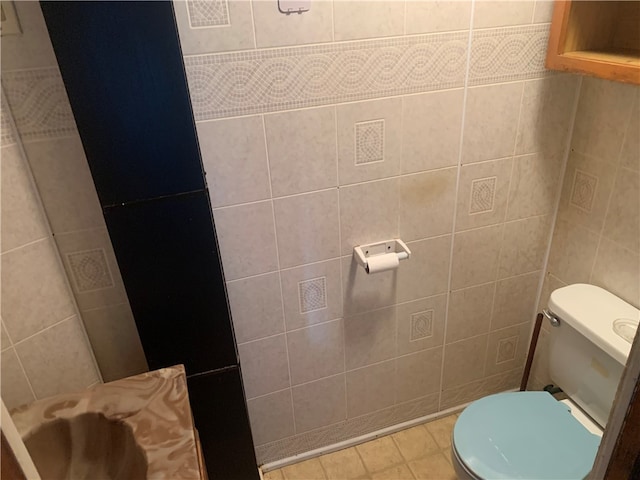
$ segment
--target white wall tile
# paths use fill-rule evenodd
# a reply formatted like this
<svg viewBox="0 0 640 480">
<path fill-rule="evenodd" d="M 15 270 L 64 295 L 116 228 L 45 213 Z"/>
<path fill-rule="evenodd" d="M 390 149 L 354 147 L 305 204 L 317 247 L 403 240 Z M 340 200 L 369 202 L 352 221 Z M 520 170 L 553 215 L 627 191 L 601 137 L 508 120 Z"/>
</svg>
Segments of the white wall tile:
<svg viewBox="0 0 640 480">
<path fill-rule="evenodd" d="M 8 348 L 12 345 L 9 337 L 6 331 L 4 325 L 4 321 L 0 326 L 0 350 L 4 350 Z"/>
<path fill-rule="evenodd" d="M 350 370 L 393 358 L 396 352 L 395 338 L 396 324 L 396 311 L 395 306 L 367 313 L 345 318 L 345 341 L 346 369 Z"/>
<path fill-rule="evenodd" d="M 71 294 L 66 283 L 64 271 L 59 262 L 53 240 L 45 239 L 2 255 L 2 277 L 11 280 L 2 282 L 2 316 L 9 334 L 14 342 L 18 342 L 33 334 L 74 314 L 75 308 Z"/>
<path fill-rule="evenodd" d="M 509 371 L 522 366 L 529 346 L 529 337 L 531 329 L 531 323 L 527 322 L 518 325 L 496 331 L 489 334 L 485 371 L 486 376 L 492 375 Z"/>
<path fill-rule="evenodd" d="M 548 78 L 532 80 L 525 82 L 516 145 L 516 154 L 539 152 L 553 153 L 564 151 L 570 131 L 570 124 L 575 98 L 575 94 L 578 87 L 578 78 L 574 75 L 564 74 L 566 75 L 556 75 Z"/>
<path fill-rule="evenodd" d="M 344 372 L 344 351 L 343 320 L 333 321 L 293 331 L 287 333 L 287 340 L 291 371 L 291 381 L 293 385 L 309 382 L 314 380 Z"/>
<path fill-rule="evenodd" d="M 450 343 L 483 334 L 488 333 L 490 326 L 494 295 L 495 287 L 495 283 L 489 283 L 478 286 L 452 291 L 450 295 L 449 307 L 447 321 L 447 331 L 446 342 Z"/>
<path fill-rule="evenodd" d="M 475 3 L 473 24 L 474 28 L 485 28 L 503 26 L 511 26 L 531 23 L 535 2 L 519 0 L 505 1 L 477 0 Z"/>
<path fill-rule="evenodd" d="M 638 254 L 628 250 L 603 237 L 598 249 L 592 274 L 589 283 L 602 287 L 630 303 L 640 308 L 640 257 Z"/>
<path fill-rule="evenodd" d="M 35 398 L 29 386 L 28 381 L 21 367 L 17 356 L 13 347 L 2 352 L 1 357 L 2 393 L 2 399 L 7 408 L 11 409 L 33 402 Z"/>
<path fill-rule="evenodd" d="M 436 171 L 404 176 L 400 178 L 399 235 L 406 242 L 451 233 L 453 225 L 453 215 L 457 172 L 457 168 L 449 168 Z"/>
<path fill-rule="evenodd" d="M 445 323 L 447 295 L 443 294 L 397 305 L 397 355 L 403 355 L 443 345 Z"/>
<path fill-rule="evenodd" d="M 462 125 L 462 114 L 464 93 L 462 89 L 440 92 L 434 92 L 418 95 L 403 97 L 403 114 L 402 137 L 403 146 L 402 163 L 402 173 L 409 173 L 457 165 L 459 154 L 459 142 Z M 408 8 L 415 2 L 407 2 Z"/>
<path fill-rule="evenodd" d="M 406 34 L 425 33 L 468 29 L 470 24 L 471 5 L 472 1 L 446 1 L 417 0 L 406 2 Z"/>
<path fill-rule="evenodd" d="M 293 388 L 293 401 L 296 429 L 297 433 L 303 432 L 338 422 L 346 418 L 345 391 L 345 380 L 342 374 L 302 385 Z"/>
<path fill-rule="evenodd" d="M 197 131 L 207 183 L 210 194 L 212 206 L 217 207 L 266 199 L 270 197 L 269 176 L 262 119 L 258 116 L 199 123 L 197 127 Z"/>
<path fill-rule="evenodd" d="M 383 180 L 340 188 L 340 223 L 342 242 L 341 255 L 352 255 L 353 247 L 372 242 L 388 240 L 397 236 L 398 230 L 399 183 L 397 178 Z"/>
<path fill-rule="evenodd" d="M 295 433 L 293 421 L 293 408 L 292 404 L 291 391 L 289 389 L 249 400 L 247 402 L 251 426 L 251 432 L 255 445 L 259 445 L 278 440 L 291 436 Z"/>
<path fill-rule="evenodd" d="M 274 206 L 278 248 L 281 267 L 291 267 L 337 257 L 339 253 L 339 226 L 338 193 L 337 189 L 323 191 L 287 197 L 274 200 Z"/>
<path fill-rule="evenodd" d="M 84 152 L 82 144 L 78 136 L 67 138 L 56 139 L 40 142 L 33 142 L 25 144 L 26 153 L 52 229 L 55 234 L 90 228 L 104 227 L 104 220 L 93 181 Z"/>
<path fill-rule="evenodd" d="M 22 33 L 21 35 L 5 35 L 2 42 L 2 70 L 24 69 L 48 66 L 57 66 L 56 59 L 39 3 L 31 2 L 14 2 Z"/>
<path fill-rule="evenodd" d="M 74 316 L 63 322 L 41 332 L 16 345 L 15 348 L 29 379 L 37 398 L 42 398 L 57 394 L 84 389 L 100 380 L 91 353 L 91 348 L 86 340 L 78 318 Z"/>
<path fill-rule="evenodd" d="M 398 269 L 397 284 L 397 302 L 403 302 L 413 300 L 446 292 L 449 278 L 451 245 L 452 237 L 448 235 L 440 237 L 412 242 L 408 244 L 412 254 L 410 258 L 401 262 Z"/>
<path fill-rule="evenodd" d="M 130 306 L 126 304 L 80 312 L 82 319 L 101 373 L 104 381 L 108 382 L 148 371 L 147 363 Z"/>
<path fill-rule="evenodd" d="M 281 271 L 283 302 L 287 329 L 291 330 L 342 317 L 342 284 L 340 260 L 336 259 L 325 262 L 321 262 Z"/>
<path fill-rule="evenodd" d="M 279 9 L 278 2 L 268 2 L 260 0 L 253 0 L 253 13 L 257 46 L 258 48 L 328 42 L 332 40 L 332 20 L 333 7 L 332 2 L 321 1 L 312 3 L 310 11 L 302 14 L 293 13 L 289 15 L 283 14 Z"/>
<path fill-rule="evenodd" d="M 510 185 L 507 216 L 507 221 L 537 215 L 554 213 L 558 192 L 558 185 L 561 180 L 561 175 L 563 157 L 559 155 L 539 153 L 514 157 L 513 173 Z"/>
<path fill-rule="evenodd" d="M 561 197 L 557 215 L 564 220 L 594 231 L 600 231 L 604 224 L 607 207 L 615 179 L 615 171 L 610 164 L 602 160 L 582 155 L 576 152 L 571 152 L 567 165 L 564 177 Z"/>
<path fill-rule="evenodd" d="M 468 165 L 461 167 L 458 191 L 457 206 L 456 230 L 460 231 L 498 223 L 504 221 L 507 208 L 507 201 L 513 162 L 509 159 L 505 159 Z"/>
<path fill-rule="evenodd" d="M 523 83 L 504 84 L 469 88 L 468 92 L 464 127 L 463 146 L 463 163 L 469 163 L 500 158 L 513 155 L 514 151 L 518 119 L 523 88 Z"/>
<path fill-rule="evenodd" d="M 496 285 L 496 289 L 491 324 L 491 331 L 527 322 L 531 323 L 535 316 L 537 292 L 540 278 L 540 271 L 531 273 L 498 281 Z"/>
<path fill-rule="evenodd" d="M 442 384 L 442 389 L 448 389 L 458 385 L 462 385 L 481 378 L 484 374 L 484 368 L 485 364 L 488 335 L 482 335 L 445 345 L 444 356 L 444 366 Z"/>
<path fill-rule="evenodd" d="M 442 347 L 438 347 L 409 355 L 400 357 L 396 361 L 397 370 L 395 387 L 397 403 L 404 402 L 433 393 L 439 392 L 440 388 L 443 351 Z"/>
<path fill-rule="evenodd" d="M 502 244 L 498 274 L 499 278 L 522 274 L 541 269 L 544 262 L 549 240 L 550 230 L 552 226 L 552 220 L 551 215 L 533 217 L 518 221 L 505 223 L 504 238 Z"/>
<path fill-rule="evenodd" d="M 247 398 L 251 398 L 284 389 L 290 386 L 286 341 L 285 335 L 279 335 L 237 345 L 243 374 L 243 381 Z"/>
<path fill-rule="evenodd" d="M 342 105 L 336 107 L 338 148 L 339 181 L 341 185 L 389 177 L 400 173 L 400 161 L 402 145 L 402 103 L 400 99 L 395 98 Z"/>
<path fill-rule="evenodd" d="M 2 251 L 6 251 L 43 238 L 48 235 L 48 229 L 47 222 L 37 196 L 37 191 L 29 173 L 28 166 L 20 153 L 17 145 L 2 148 L 1 177 L 2 182 L 1 189 L 1 216 L 2 226 L 1 237 Z"/>
<path fill-rule="evenodd" d="M 355 417 L 388 407 L 394 404 L 396 391 L 394 384 L 396 376 L 396 368 L 394 359 L 389 361 L 347 372 L 346 376 L 347 398 L 347 415 L 349 419 Z"/>
<path fill-rule="evenodd" d="M 388 0 L 380 1 L 340 1 L 334 2 L 334 33 L 336 41 L 364 38 L 371 38 L 398 35 L 402 35 L 404 28 L 404 2 Z"/>
<path fill-rule="evenodd" d="M 553 12 L 554 4 L 554 0 L 537 0 L 535 3 L 534 14 L 533 19 L 533 23 L 542 23 L 551 22 Z"/>
<path fill-rule="evenodd" d="M 396 302 L 396 298 L 398 270 L 391 270 L 374 274 L 367 274 L 363 267 L 356 263 L 352 256 L 342 257 L 343 291 L 343 303 L 345 315 L 351 315 L 387 306 L 392 305 Z"/>
<path fill-rule="evenodd" d="M 229 280 L 233 280 L 276 270 L 278 266 L 272 203 L 269 201 L 213 210 L 216 229 L 225 276 Z"/>
<path fill-rule="evenodd" d="M 590 272 L 593 266 L 598 245 L 598 235 L 579 226 L 571 224 L 558 218 L 555 226 L 547 269 L 557 277 L 568 284 L 577 283 L 589 283 Z"/>
<path fill-rule="evenodd" d="M 266 131 L 273 196 L 277 197 L 337 186 L 336 127 L 334 107 L 328 107 L 266 115 L 264 118 Z"/>
<path fill-rule="evenodd" d="M 83 310 L 126 303 L 128 299 L 106 227 L 78 232 L 56 235 L 55 240 L 67 273 L 68 278 L 79 306 Z"/>
<path fill-rule="evenodd" d="M 454 240 L 454 249 L 452 271 L 452 288 L 457 289 L 489 282 L 495 280 L 497 272 L 499 252 L 502 240 L 503 225 L 489 226 L 456 234 Z"/>
<path fill-rule="evenodd" d="M 620 166 L 633 170 L 638 171 L 640 170 L 640 137 L 637 133 L 640 129 L 640 94 L 636 93 L 629 123 L 626 130 L 625 137 L 620 154 Z"/>
<path fill-rule="evenodd" d="M 610 163 L 615 163 L 618 158 L 619 149 L 623 140 L 624 130 L 621 126 L 621 122 L 626 122 L 630 115 L 636 93 L 636 87 L 617 82 L 602 80 L 585 76 L 582 83 L 581 91 L 572 140 L 572 147 L 578 152 L 589 155 Z"/>
<path fill-rule="evenodd" d="M 224 51 L 248 49 L 255 47 L 254 39 L 253 24 L 250 0 L 227 0 L 229 24 L 216 26 L 191 28 L 188 10 L 188 2 L 183 0 L 174 0 L 174 10 L 183 54 L 197 54 Z"/>
<path fill-rule="evenodd" d="M 284 323 L 279 274 L 276 272 L 263 275 L 227 282 L 227 290 L 230 307 L 233 317 L 234 332 L 238 343 L 243 343 L 284 332 Z"/>
</svg>

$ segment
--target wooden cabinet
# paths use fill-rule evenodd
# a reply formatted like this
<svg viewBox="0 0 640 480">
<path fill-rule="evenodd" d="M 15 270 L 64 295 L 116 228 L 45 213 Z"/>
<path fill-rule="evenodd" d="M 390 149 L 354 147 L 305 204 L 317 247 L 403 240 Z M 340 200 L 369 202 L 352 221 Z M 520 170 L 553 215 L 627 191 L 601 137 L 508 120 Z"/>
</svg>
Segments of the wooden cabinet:
<svg viewBox="0 0 640 480">
<path fill-rule="evenodd" d="M 584 0 L 562 1 L 556 0 L 554 10 L 546 61 L 546 68 L 590 75 L 605 79 L 640 85 L 640 1 L 596 1 Z"/>
</svg>

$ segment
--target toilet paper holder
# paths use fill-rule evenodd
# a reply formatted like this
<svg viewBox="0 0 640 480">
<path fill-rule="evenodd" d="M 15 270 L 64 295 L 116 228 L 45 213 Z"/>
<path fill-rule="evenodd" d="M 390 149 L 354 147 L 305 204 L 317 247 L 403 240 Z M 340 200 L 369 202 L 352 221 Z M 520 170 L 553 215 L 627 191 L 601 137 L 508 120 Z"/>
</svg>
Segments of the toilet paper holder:
<svg viewBox="0 0 640 480">
<path fill-rule="evenodd" d="M 370 273 L 368 259 L 375 256 L 395 254 L 398 260 L 404 260 L 410 258 L 411 252 L 407 245 L 400 239 L 393 239 L 384 241 L 361 245 L 354 247 L 353 252 L 353 256 L 358 264 L 363 267 L 368 274 Z"/>
</svg>

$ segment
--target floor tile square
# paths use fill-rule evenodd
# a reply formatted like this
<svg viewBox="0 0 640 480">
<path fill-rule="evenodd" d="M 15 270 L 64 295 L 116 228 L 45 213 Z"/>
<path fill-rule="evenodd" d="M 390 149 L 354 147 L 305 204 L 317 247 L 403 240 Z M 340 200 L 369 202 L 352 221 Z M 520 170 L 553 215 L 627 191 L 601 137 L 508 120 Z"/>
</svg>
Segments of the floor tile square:
<svg viewBox="0 0 640 480">
<path fill-rule="evenodd" d="M 437 452 L 440 448 L 424 425 L 420 425 L 398 432 L 392 435 L 393 438 L 405 460 L 410 461 Z"/>
<path fill-rule="evenodd" d="M 357 446 L 356 448 L 369 472 L 373 473 L 382 471 L 396 465 L 404 462 L 403 458 L 390 436 L 386 436 Z"/>
<path fill-rule="evenodd" d="M 395 466 L 390 469 L 379 472 L 373 475 L 372 478 L 374 480 L 414 480 L 415 478 L 408 466 L 405 464 L 401 464 Z"/>
<path fill-rule="evenodd" d="M 456 476 L 452 466 L 447 460 L 441 452 L 409 463 L 409 466 L 414 475 L 417 480 L 456 480 Z"/>
<path fill-rule="evenodd" d="M 451 415 L 428 423 L 424 425 L 431 434 L 441 449 L 448 448 L 451 444 L 451 438 L 454 425 L 457 419 L 456 415 Z"/>
<path fill-rule="evenodd" d="M 325 474 L 319 460 L 316 457 L 302 462 L 283 467 L 282 471 L 286 480 L 326 480 Z"/>
<path fill-rule="evenodd" d="M 355 448 L 349 448 L 321 456 L 319 459 L 329 480 L 349 480 L 358 478 L 368 474 L 358 453 Z"/>
</svg>

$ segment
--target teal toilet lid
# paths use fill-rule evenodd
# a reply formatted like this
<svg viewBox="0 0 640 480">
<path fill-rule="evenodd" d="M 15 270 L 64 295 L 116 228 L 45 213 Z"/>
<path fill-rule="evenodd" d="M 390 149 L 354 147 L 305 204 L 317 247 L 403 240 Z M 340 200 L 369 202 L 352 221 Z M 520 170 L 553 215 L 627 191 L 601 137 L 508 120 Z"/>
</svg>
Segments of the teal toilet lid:
<svg viewBox="0 0 640 480">
<path fill-rule="evenodd" d="M 464 464 L 479 477 L 485 479 L 533 479 L 537 480 L 582 479 L 587 476 L 592 467 L 600 441 L 599 437 L 587 431 L 571 414 L 568 406 L 559 402 L 546 392 L 514 392 L 488 396 L 472 403 L 462 412 L 454 427 L 453 438 L 456 451 Z"/>
</svg>

